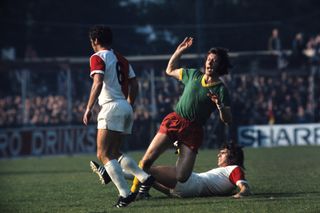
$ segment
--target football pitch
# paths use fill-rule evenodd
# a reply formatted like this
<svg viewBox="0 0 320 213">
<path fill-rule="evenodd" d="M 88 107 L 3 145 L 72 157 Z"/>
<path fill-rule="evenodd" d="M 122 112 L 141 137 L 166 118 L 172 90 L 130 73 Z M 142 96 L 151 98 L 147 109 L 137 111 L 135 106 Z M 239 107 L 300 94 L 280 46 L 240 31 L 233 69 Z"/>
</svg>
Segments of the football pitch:
<svg viewBox="0 0 320 213">
<path fill-rule="evenodd" d="M 246 176 L 254 195 L 241 199 L 234 199 L 230 197 L 211 197 L 180 199 L 176 198 L 169 198 L 152 188 L 150 192 L 152 196 L 149 200 L 138 201 L 131 204 L 125 209 L 116 209 L 113 205 L 117 199 L 117 191 L 113 184 L 101 185 L 96 175 L 92 173 L 89 164 L 89 160 L 96 160 L 95 154 L 85 155 L 38 157 L 0 160 L 0 212 L 6 213 L 11 212 L 93 212 L 185 212 L 195 212 L 199 213 L 206 212 L 320 212 L 320 146 L 261 148 L 260 149 L 244 148 L 245 156 Z M 200 150 L 194 170 L 198 172 L 206 171 L 216 166 L 216 158 L 217 150 Z M 173 150 L 168 150 L 155 164 L 174 164 L 176 157 Z M 139 160 L 144 152 L 128 152 L 134 159 Z"/>
</svg>

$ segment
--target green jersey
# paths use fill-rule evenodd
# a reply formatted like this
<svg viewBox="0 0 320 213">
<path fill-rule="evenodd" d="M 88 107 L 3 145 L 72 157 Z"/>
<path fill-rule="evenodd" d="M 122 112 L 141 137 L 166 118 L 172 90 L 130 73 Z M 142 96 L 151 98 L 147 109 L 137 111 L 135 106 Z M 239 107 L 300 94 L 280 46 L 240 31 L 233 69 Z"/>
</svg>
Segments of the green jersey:
<svg viewBox="0 0 320 213">
<path fill-rule="evenodd" d="M 182 117 L 191 121 L 195 121 L 200 124 L 204 125 L 212 112 L 216 109 L 216 106 L 207 95 L 210 90 L 215 93 L 216 93 L 220 101 L 226 106 L 230 106 L 230 100 L 228 91 L 225 85 L 221 81 L 211 84 L 206 84 L 204 78 L 204 74 L 196 69 L 183 69 L 183 67 L 180 71 L 180 80 L 185 86 L 182 94 L 175 108 L 175 112 L 179 114 Z"/>
</svg>

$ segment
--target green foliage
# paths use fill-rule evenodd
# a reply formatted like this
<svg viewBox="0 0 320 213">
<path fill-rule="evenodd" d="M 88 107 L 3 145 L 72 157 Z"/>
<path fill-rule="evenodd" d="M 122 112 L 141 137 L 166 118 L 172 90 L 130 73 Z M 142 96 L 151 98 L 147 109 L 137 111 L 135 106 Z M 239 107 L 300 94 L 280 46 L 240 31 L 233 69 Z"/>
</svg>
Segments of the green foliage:
<svg viewBox="0 0 320 213">
<path fill-rule="evenodd" d="M 320 169 L 319 165 L 320 159 L 320 147 L 280 147 L 282 148 L 245 149 L 246 176 L 254 193 L 253 196 L 237 200 L 230 197 L 214 197 L 181 199 L 169 198 L 153 189 L 151 191 L 152 199 L 133 203 L 124 211 L 129 212 L 207 212 L 320 212 L 320 190 L 319 185 Z M 112 207 L 117 198 L 116 188 L 111 184 L 106 186 L 100 185 L 95 174 L 90 173 L 89 161 L 95 158 L 95 154 L 90 155 L 65 156 L 0 160 L 0 212 L 78 212 L 119 212 L 124 210 Z M 205 171 L 216 166 L 216 158 L 217 150 L 200 150 L 195 168 L 197 172 Z M 155 164 L 174 164 L 176 157 L 172 150 L 166 152 Z M 131 152 L 130 155 L 137 160 L 142 156 L 143 152 Z"/>
</svg>

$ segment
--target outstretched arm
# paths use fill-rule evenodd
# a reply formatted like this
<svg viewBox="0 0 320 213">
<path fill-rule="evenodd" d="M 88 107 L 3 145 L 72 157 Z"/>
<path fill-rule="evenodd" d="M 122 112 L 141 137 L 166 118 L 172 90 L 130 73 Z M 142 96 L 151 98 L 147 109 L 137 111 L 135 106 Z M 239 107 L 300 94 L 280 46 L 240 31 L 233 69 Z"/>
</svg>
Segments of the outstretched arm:
<svg viewBox="0 0 320 213">
<path fill-rule="evenodd" d="M 248 196 L 252 194 L 249 187 L 247 183 L 240 182 L 238 185 L 238 186 L 240 190 L 237 194 L 233 195 L 234 198 L 241 198 L 245 196 Z"/>
<path fill-rule="evenodd" d="M 173 77 L 177 79 L 179 79 L 180 74 L 179 73 L 179 67 L 178 62 L 182 55 L 185 50 L 192 46 L 193 42 L 193 38 L 191 37 L 186 37 L 183 42 L 179 45 L 174 53 L 171 57 L 168 63 L 166 70 L 166 74 Z"/>
</svg>

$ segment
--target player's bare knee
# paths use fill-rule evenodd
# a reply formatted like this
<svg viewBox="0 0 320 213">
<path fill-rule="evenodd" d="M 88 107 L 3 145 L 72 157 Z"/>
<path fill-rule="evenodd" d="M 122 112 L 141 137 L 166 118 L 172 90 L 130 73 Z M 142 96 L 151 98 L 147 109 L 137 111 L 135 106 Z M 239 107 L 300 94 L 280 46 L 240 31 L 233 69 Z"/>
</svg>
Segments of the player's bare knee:
<svg viewBox="0 0 320 213">
<path fill-rule="evenodd" d="M 178 172 L 176 174 L 176 180 L 179 182 L 183 183 L 187 181 L 191 174 L 192 173 L 188 173 Z"/>
<path fill-rule="evenodd" d="M 176 179 L 178 180 L 176 181 L 183 183 L 187 181 L 189 177 L 187 176 L 181 176 L 177 175 Z"/>
</svg>

